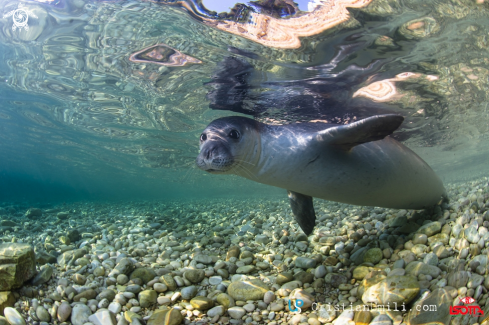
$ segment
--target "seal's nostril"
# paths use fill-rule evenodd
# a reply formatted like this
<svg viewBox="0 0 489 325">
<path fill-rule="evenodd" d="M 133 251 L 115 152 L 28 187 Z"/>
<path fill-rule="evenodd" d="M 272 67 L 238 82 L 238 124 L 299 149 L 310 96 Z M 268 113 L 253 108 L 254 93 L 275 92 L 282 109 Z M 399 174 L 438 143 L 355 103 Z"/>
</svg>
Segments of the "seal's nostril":
<svg viewBox="0 0 489 325">
<path fill-rule="evenodd" d="M 211 159 L 212 154 L 214 150 L 214 148 L 207 148 L 204 154 L 205 159 L 207 160 Z"/>
</svg>

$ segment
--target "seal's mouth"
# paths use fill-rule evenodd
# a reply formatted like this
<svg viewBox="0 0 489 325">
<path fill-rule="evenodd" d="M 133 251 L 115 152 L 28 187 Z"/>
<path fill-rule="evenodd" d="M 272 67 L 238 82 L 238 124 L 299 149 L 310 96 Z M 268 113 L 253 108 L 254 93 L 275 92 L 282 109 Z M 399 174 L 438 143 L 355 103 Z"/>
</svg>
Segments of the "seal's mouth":
<svg viewBox="0 0 489 325">
<path fill-rule="evenodd" d="M 207 150 L 204 147 L 199 154 L 196 159 L 196 163 L 197 167 L 207 172 L 212 173 L 221 173 L 228 172 L 233 166 L 235 161 L 231 155 L 227 150 Z"/>
<path fill-rule="evenodd" d="M 221 173 L 229 171 L 232 167 L 234 163 L 233 159 L 226 158 L 226 159 L 221 158 L 217 158 L 210 160 L 203 158 L 199 156 L 200 157 L 197 157 L 196 163 L 199 168 L 207 172 L 214 173 Z"/>
</svg>

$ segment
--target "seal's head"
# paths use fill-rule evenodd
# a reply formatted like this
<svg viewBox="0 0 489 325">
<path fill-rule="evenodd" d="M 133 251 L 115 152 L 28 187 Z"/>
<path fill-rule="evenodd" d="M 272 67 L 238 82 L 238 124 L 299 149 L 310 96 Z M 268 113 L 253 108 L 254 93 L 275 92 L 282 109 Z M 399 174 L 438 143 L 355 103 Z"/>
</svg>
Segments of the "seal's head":
<svg viewBox="0 0 489 325">
<path fill-rule="evenodd" d="M 235 171 L 241 161 L 248 161 L 249 155 L 256 151 L 257 144 L 256 137 L 256 132 L 260 123 L 245 117 L 226 117 L 217 119 L 210 123 L 202 133 L 200 137 L 200 153 L 196 159 L 196 163 L 199 168 L 210 173 L 235 173 Z"/>
</svg>

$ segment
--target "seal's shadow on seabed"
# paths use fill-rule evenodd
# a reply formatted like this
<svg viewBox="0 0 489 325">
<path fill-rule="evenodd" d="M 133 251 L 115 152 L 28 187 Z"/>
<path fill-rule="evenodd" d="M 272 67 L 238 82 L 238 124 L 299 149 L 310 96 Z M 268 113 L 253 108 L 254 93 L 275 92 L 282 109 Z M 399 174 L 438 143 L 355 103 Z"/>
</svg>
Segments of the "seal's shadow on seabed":
<svg viewBox="0 0 489 325">
<path fill-rule="evenodd" d="M 216 174 L 234 174 L 261 183 L 287 189 L 294 217 L 304 232 L 308 235 L 313 231 L 316 220 L 312 197 L 357 205 L 404 209 L 420 209 L 432 207 L 447 199 L 446 191 L 440 179 L 425 161 L 408 148 L 390 136 L 402 123 L 404 118 L 398 115 L 387 114 L 374 116 L 346 125 L 338 125 L 322 123 L 302 123 L 286 125 L 268 125 L 249 118 L 241 117 L 226 117 L 215 120 L 209 124 L 200 136 L 200 152 L 196 159 L 197 166 L 204 171 Z"/>
</svg>

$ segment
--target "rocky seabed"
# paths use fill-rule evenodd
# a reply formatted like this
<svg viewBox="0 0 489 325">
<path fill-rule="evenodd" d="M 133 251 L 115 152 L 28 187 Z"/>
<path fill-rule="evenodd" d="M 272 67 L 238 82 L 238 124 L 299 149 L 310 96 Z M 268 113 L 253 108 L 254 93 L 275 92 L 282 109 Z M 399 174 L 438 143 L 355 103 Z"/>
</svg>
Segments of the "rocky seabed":
<svg viewBox="0 0 489 325">
<path fill-rule="evenodd" d="M 47 324 L 100 325 L 149 324 L 261 324 L 408 325 L 489 324 L 489 277 L 488 273 L 489 219 L 489 196 L 488 177 L 475 181 L 447 185 L 450 202 L 427 210 L 413 211 L 353 206 L 316 200 L 317 223 L 313 234 L 307 237 L 296 224 L 284 199 L 251 200 L 219 199 L 198 201 L 106 203 L 83 202 L 34 208 L 21 203 L 0 202 L 0 313 L 0 325 Z"/>
</svg>

